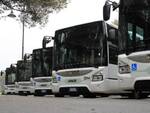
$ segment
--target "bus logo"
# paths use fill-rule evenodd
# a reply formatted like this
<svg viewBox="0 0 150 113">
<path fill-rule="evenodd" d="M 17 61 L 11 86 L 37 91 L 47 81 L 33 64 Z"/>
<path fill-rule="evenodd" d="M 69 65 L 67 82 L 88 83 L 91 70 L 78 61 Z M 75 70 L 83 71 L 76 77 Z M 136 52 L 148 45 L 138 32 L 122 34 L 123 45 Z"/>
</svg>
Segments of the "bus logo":
<svg viewBox="0 0 150 113">
<path fill-rule="evenodd" d="M 60 81 L 61 79 L 61 77 L 58 73 L 56 76 L 57 81 Z"/>
<path fill-rule="evenodd" d="M 137 64 L 132 64 L 131 67 L 132 71 L 136 71 L 137 69 Z"/>
</svg>

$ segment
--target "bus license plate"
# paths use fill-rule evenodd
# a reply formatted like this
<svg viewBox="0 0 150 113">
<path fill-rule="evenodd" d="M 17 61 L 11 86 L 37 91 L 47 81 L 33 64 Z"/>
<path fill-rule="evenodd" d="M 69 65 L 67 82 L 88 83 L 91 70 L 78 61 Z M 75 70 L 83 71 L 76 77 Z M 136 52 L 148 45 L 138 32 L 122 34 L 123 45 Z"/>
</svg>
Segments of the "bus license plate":
<svg viewBox="0 0 150 113">
<path fill-rule="evenodd" d="M 46 90 L 41 90 L 42 93 L 46 93 Z"/>
<path fill-rule="evenodd" d="M 69 88 L 69 91 L 72 92 L 77 92 L 77 89 L 75 88 Z"/>
<path fill-rule="evenodd" d="M 27 91 L 23 91 L 24 94 L 27 94 Z"/>
</svg>

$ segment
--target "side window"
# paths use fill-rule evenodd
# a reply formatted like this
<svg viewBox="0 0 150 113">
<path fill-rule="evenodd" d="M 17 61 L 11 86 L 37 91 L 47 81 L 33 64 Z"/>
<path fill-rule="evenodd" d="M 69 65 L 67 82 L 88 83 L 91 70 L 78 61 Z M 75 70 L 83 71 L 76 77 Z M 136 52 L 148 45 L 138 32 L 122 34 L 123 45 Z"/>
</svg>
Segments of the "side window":
<svg viewBox="0 0 150 113">
<path fill-rule="evenodd" d="M 128 23 L 128 37 L 129 43 L 133 42 L 139 45 L 139 44 L 142 45 L 144 44 L 144 32 L 143 28 L 140 27 L 132 24 L 133 23 Z"/>
<path fill-rule="evenodd" d="M 136 27 L 136 43 L 141 43 L 139 42 L 143 43 L 144 38 L 144 34 L 143 31 L 144 33 L 143 29 L 137 26 Z"/>
<path fill-rule="evenodd" d="M 133 34 L 132 28 L 133 30 L 133 28 L 131 23 L 128 23 L 128 36 L 129 40 L 133 40 L 133 35 L 132 37 Z"/>
</svg>

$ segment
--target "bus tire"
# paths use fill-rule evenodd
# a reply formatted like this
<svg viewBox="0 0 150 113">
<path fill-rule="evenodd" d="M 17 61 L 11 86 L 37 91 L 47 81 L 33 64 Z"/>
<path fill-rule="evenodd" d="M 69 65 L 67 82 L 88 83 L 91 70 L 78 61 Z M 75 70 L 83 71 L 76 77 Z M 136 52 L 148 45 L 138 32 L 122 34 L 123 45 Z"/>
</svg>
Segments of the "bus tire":
<svg viewBox="0 0 150 113">
<path fill-rule="evenodd" d="M 57 93 L 53 95 L 56 97 L 64 97 L 64 95 L 60 93 Z"/>
<path fill-rule="evenodd" d="M 148 97 L 150 95 L 148 94 L 143 94 L 142 97 L 143 99 Z"/>
<path fill-rule="evenodd" d="M 141 99 L 142 97 L 142 91 L 137 90 L 136 89 L 133 93 L 135 99 Z"/>
<path fill-rule="evenodd" d="M 110 95 L 106 94 L 100 94 L 100 97 L 108 97 Z"/>
<path fill-rule="evenodd" d="M 34 96 L 44 96 L 44 94 L 40 93 L 34 93 Z"/>
<path fill-rule="evenodd" d="M 34 96 L 44 96 L 44 94 L 36 90 L 35 89 Z"/>
<path fill-rule="evenodd" d="M 96 98 L 96 95 L 92 93 L 86 93 L 88 94 L 83 94 L 83 97 L 86 98 Z"/>
</svg>

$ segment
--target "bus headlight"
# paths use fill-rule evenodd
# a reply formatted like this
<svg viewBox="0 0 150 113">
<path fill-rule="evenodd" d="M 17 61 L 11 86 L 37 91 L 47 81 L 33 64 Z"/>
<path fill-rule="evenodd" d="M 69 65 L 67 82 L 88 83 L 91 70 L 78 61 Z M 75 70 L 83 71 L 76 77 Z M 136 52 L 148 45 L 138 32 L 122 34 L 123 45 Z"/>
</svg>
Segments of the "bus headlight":
<svg viewBox="0 0 150 113">
<path fill-rule="evenodd" d="M 99 74 L 94 75 L 92 77 L 92 81 L 96 82 L 97 81 L 102 81 L 103 79 L 103 75 Z"/>
<path fill-rule="evenodd" d="M 130 70 L 130 66 L 127 64 L 123 62 L 120 62 L 119 65 L 119 70 L 118 70 L 120 74 L 124 74 L 132 72 Z"/>
</svg>

